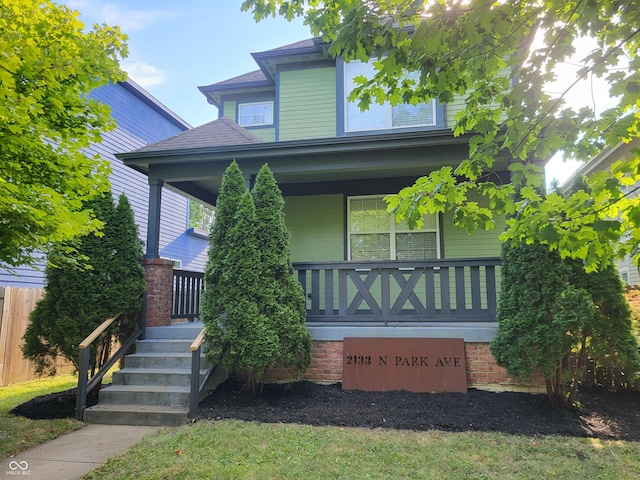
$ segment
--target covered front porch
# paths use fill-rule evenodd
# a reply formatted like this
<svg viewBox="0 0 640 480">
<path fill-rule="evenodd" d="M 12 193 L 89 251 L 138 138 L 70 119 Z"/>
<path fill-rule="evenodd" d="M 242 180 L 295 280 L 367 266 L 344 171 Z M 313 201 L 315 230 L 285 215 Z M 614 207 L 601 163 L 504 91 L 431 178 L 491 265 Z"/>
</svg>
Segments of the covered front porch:
<svg viewBox="0 0 640 480">
<path fill-rule="evenodd" d="M 313 340 L 312 363 L 302 378 L 322 382 L 337 382 L 342 380 L 344 339 L 352 337 L 387 338 L 429 338 L 462 339 L 464 344 L 468 385 L 489 388 L 518 385 L 495 363 L 489 347 L 497 328 L 496 315 L 500 286 L 500 218 L 494 231 L 479 230 L 472 236 L 454 226 L 454 211 L 431 214 L 420 231 L 412 231 L 388 215 L 383 197 L 413 183 L 416 179 L 444 165 L 457 165 L 468 153 L 468 137 L 454 137 L 450 130 L 267 142 L 255 138 L 229 120 L 223 118 L 168 140 L 119 157 L 128 165 L 148 175 L 150 187 L 149 224 L 145 264 L 147 268 L 146 325 L 157 326 L 199 318 L 199 299 L 204 286 L 202 273 L 175 271 L 170 261 L 158 258 L 158 240 L 161 234 L 160 199 L 163 184 L 207 205 L 215 206 L 224 171 L 234 159 L 244 174 L 246 187 L 251 190 L 256 173 L 266 162 L 274 175 L 283 194 L 285 220 L 291 236 L 291 261 L 306 298 L 307 327 Z M 508 182 L 507 159 L 499 157 L 489 175 L 501 182 Z M 290 381 L 293 373 L 276 369 L 268 374 L 268 381 Z"/>
<path fill-rule="evenodd" d="M 431 335 L 439 330 L 447 330 L 455 326 L 479 331 L 495 325 L 499 281 L 500 257 L 487 258 L 415 261 L 358 262 L 298 262 L 293 264 L 307 301 L 307 325 L 313 331 L 328 327 L 340 327 L 344 329 L 380 327 L 430 327 Z M 198 319 L 200 314 L 200 299 L 204 285 L 202 273 L 173 270 L 171 317 L 174 321 Z"/>
<path fill-rule="evenodd" d="M 307 320 L 314 339 L 329 336 L 339 337 L 341 328 L 395 327 L 400 325 L 433 327 L 421 335 L 445 335 L 456 326 L 475 333 L 465 338 L 471 341 L 489 341 L 494 330 L 499 283 L 499 243 L 496 232 L 480 232 L 473 238 L 453 226 L 453 212 L 430 216 L 427 228 L 417 233 L 391 225 L 386 231 L 380 231 L 380 218 L 391 218 L 384 212 L 383 197 L 413 183 L 418 177 L 444 165 L 456 165 L 468 153 L 468 137 L 453 137 L 450 130 L 272 142 L 261 142 L 225 117 L 172 139 L 118 156 L 128 165 L 147 174 L 150 186 L 146 263 L 148 272 L 147 323 L 152 326 L 170 323 L 171 318 L 197 318 L 200 293 L 204 287 L 197 272 L 180 273 L 157 257 L 161 232 L 160 213 L 162 185 L 176 190 L 206 205 L 215 206 L 223 171 L 235 159 L 245 176 L 247 188 L 251 188 L 255 175 L 263 164 L 268 163 L 283 193 L 287 226 L 291 233 L 291 259 L 307 299 Z M 496 164 L 495 178 L 506 177 L 506 160 L 500 159 Z M 162 294 L 157 285 L 170 284 L 170 294 Z M 208 141 L 224 139 L 230 144 L 202 143 L 205 136 Z M 392 249 L 378 247 L 381 241 L 390 242 Z M 374 244 L 372 253 L 362 246 Z"/>
</svg>

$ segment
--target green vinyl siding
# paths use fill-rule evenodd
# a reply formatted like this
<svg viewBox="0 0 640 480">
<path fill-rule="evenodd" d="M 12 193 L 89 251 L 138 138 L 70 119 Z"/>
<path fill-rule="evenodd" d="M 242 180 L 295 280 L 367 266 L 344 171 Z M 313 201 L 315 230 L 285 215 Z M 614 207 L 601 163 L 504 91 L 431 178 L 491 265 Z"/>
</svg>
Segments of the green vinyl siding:
<svg viewBox="0 0 640 480">
<path fill-rule="evenodd" d="M 222 113 L 221 117 L 222 116 L 232 119 L 235 123 L 237 121 L 236 114 L 237 101 L 226 101 L 221 105 L 223 106 Z"/>
<path fill-rule="evenodd" d="M 292 197 L 285 197 L 285 218 L 287 227 L 291 234 L 291 262 L 338 261 L 344 260 L 344 199 L 342 195 L 335 195 L 316 195 Z"/>
<path fill-rule="evenodd" d="M 465 109 L 466 96 L 458 96 L 456 95 L 454 99 L 451 103 L 446 104 L 446 126 L 451 129 L 453 129 L 456 122 L 455 118 L 457 114 Z M 509 77 L 510 73 L 510 68 L 506 66 L 501 72 L 501 76 Z M 494 106 L 498 106 L 495 103 Z M 504 116 L 502 118 L 504 121 Z"/>
<path fill-rule="evenodd" d="M 255 128 L 245 127 L 246 129 L 266 142 L 271 142 L 275 141 L 275 128 Z"/>
<path fill-rule="evenodd" d="M 446 127 L 451 129 L 455 126 L 456 120 L 455 118 L 457 114 L 465 109 L 465 104 L 464 97 L 460 96 L 456 96 L 453 102 L 446 104 L 445 111 L 446 109 Z"/>
<path fill-rule="evenodd" d="M 336 137 L 336 67 L 323 67 L 298 70 L 283 71 L 279 73 L 279 141 L 298 139 Z"/>
<path fill-rule="evenodd" d="M 444 214 L 443 223 L 444 247 L 444 254 L 445 258 L 468 258 L 499 257 L 501 244 L 498 237 L 505 227 L 505 220 L 501 217 L 496 219 L 496 225 L 495 229 L 486 231 L 481 229 L 471 235 L 466 231 L 453 225 L 453 212 L 448 212 Z"/>
<path fill-rule="evenodd" d="M 466 231 L 453 225 L 453 212 L 444 213 L 443 224 L 444 246 L 445 257 L 449 259 L 462 258 L 501 257 L 501 243 L 498 237 L 505 229 L 505 220 L 502 216 L 495 219 L 496 227 L 492 230 L 478 230 L 472 236 Z M 465 269 L 465 278 L 467 287 L 465 293 L 466 304 L 471 305 L 470 274 L 470 269 Z M 484 300 L 486 292 L 485 270 L 483 266 L 480 270 L 481 280 L 481 298 L 483 298 L 483 308 L 486 307 Z M 496 292 L 499 297 L 501 277 L 499 266 L 495 270 Z M 452 270 L 449 281 L 452 292 L 455 288 L 455 276 Z M 456 300 L 452 298 L 452 309 Z"/>
</svg>

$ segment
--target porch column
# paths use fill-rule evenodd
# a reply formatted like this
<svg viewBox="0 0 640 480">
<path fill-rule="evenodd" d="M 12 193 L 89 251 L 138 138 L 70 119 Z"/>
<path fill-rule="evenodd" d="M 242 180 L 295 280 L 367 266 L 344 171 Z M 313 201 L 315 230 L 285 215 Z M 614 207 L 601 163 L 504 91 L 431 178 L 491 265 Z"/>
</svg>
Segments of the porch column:
<svg viewBox="0 0 640 480">
<path fill-rule="evenodd" d="M 146 285 L 144 312 L 146 326 L 169 326 L 171 322 L 173 286 L 173 265 L 170 260 L 159 258 L 159 250 L 161 203 L 163 180 L 149 179 L 149 195 L 147 239 L 146 252 L 143 263 Z"/>
<path fill-rule="evenodd" d="M 162 193 L 163 181 L 149 179 L 149 193 L 148 216 L 147 241 L 145 258 L 159 258 L 159 237 Z"/>
<path fill-rule="evenodd" d="M 255 183 L 256 174 L 251 174 L 243 173 L 243 175 L 245 182 L 245 187 L 250 191 L 252 190 Z"/>
<path fill-rule="evenodd" d="M 145 314 L 146 326 L 167 326 L 171 325 L 171 320 L 173 293 L 173 264 L 170 259 L 152 258 L 144 258 L 143 263 L 145 274 L 146 287 L 145 302 Z"/>
</svg>

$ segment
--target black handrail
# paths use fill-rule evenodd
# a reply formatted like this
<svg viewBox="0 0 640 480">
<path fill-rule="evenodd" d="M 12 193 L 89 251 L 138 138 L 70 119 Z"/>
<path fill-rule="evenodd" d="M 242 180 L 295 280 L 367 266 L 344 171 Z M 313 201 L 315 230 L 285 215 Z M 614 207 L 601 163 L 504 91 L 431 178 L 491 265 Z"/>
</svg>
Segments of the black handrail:
<svg viewBox="0 0 640 480">
<path fill-rule="evenodd" d="M 190 348 L 192 355 L 191 380 L 190 389 L 189 418 L 193 418 L 196 412 L 200 393 L 205 383 L 208 379 L 208 374 L 201 386 L 200 381 L 200 366 L 202 346 L 204 338 L 204 327 L 191 345 Z"/>
<path fill-rule="evenodd" d="M 79 358 L 78 381 L 76 404 L 76 418 L 81 421 L 87 405 L 87 396 L 102 380 L 104 376 L 115 363 L 127 352 L 137 339 L 144 337 L 144 310 L 139 317 L 137 329 L 134 332 L 93 376 L 89 380 L 88 375 L 91 348 L 91 344 L 115 321 L 119 318 L 121 314 L 106 320 L 79 344 Z"/>
</svg>

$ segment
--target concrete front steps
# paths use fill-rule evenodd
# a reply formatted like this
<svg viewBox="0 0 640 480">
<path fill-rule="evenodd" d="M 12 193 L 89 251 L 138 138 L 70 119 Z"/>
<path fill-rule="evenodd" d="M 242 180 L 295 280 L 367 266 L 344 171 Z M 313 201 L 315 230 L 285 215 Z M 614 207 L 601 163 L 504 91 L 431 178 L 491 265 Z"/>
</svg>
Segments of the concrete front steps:
<svg viewBox="0 0 640 480">
<path fill-rule="evenodd" d="M 179 425 L 188 421 L 192 355 L 189 347 L 202 328 L 202 323 L 183 323 L 165 327 L 147 327 L 144 340 L 137 341 L 136 354 L 126 355 L 124 368 L 114 373 L 111 385 L 101 389 L 99 393 L 98 404 L 85 410 L 83 420 L 88 423 L 131 425 Z M 205 379 L 210 368 L 203 355 L 201 359 L 200 382 Z"/>
</svg>

